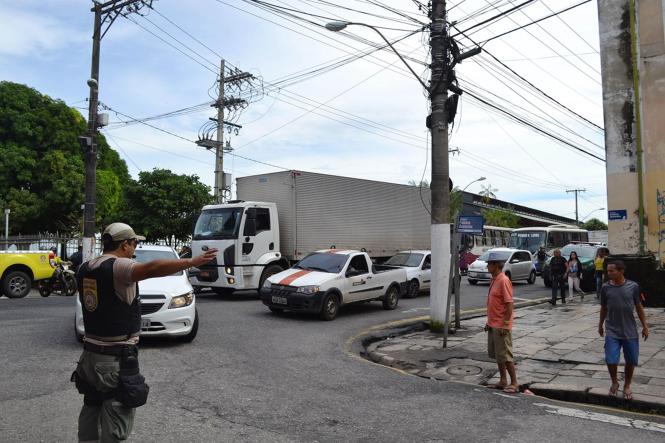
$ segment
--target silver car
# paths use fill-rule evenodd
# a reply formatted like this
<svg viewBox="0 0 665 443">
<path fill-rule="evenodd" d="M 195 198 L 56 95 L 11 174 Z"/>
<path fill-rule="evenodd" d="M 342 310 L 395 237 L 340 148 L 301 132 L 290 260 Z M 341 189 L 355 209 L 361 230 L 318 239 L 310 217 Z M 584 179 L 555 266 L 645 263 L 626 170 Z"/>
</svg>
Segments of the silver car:
<svg viewBox="0 0 665 443">
<path fill-rule="evenodd" d="M 536 277 L 536 272 L 531 253 L 525 250 L 506 248 L 495 248 L 487 251 L 475 260 L 468 268 L 468 282 L 473 285 L 477 284 L 480 281 L 491 281 L 491 275 L 488 271 L 487 266 L 487 260 L 490 253 L 499 254 L 506 260 L 502 271 L 513 281 L 523 280 L 530 284 L 535 283 Z"/>
</svg>

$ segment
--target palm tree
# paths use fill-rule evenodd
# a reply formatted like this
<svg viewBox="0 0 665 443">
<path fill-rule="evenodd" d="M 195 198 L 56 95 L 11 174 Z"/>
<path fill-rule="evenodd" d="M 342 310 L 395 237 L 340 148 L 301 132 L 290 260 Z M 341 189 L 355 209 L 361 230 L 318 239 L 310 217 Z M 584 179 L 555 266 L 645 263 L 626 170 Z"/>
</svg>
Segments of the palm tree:
<svg viewBox="0 0 665 443">
<path fill-rule="evenodd" d="M 481 183 L 481 190 L 479 193 L 483 198 L 483 200 L 487 203 L 492 199 L 496 199 L 496 192 L 498 192 L 498 188 L 493 188 L 491 184 L 483 185 Z"/>
</svg>

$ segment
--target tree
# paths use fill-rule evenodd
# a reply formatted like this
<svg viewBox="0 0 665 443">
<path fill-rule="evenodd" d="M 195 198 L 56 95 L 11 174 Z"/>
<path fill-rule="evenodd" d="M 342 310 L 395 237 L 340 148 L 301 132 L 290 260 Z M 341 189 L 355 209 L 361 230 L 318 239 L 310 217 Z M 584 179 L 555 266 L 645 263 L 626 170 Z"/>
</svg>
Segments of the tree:
<svg viewBox="0 0 665 443">
<path fill-rule="evenodd" d="M 137 231 L 146 236 L 148 241 L 165 240 L 170 244 L 171 236 L 181 241 L 186 241 L 191 235 L 195 222 L 202 207 L 213 202 L 213 197 L 210 193 L 210 187 L 200 182 L 198 175 L 176 175 L 169 170 L 156 168 L 148 172 L 144 171 L 139 174 L 139 180 L 127 188 L 126 200 L 125 204 L 126 210 L 121 217 Z"/>
<path fill-rule="evenodd" d="M 496 199 L 496 192 L 498 192 L 498 189 L 492 187 L 490 183 L 486 185 L 481 185 L 481 190 L 478 194 L 483 197 L 483 202 L 484 200 L 487 204 L 492 199 Z"/>
<path fill-rule="evenodd" d="M 493 209 L 483 209 L 481 212 L 485 219 L 485 225 L 513 228 L 517 228 L 519 222 L 520 216 L 509 210 L 495 208 Z"/>
<path fill-rule="evenodd" d="M 600 231 L 607 230 L 608 228 L 607 224 L 596 218 L 592 218 L 580 226 L 583 228 L 589 231 Z"/>
<path fill-rule="evenodd" d="M 11 209 L 12 222 L 10 226 L 11 233 L 63 232 L 69 233 L 80 229 L 81 207 L 84 197 L 84 152 L 78 141 L 78 137 L 86 132 L 86 121 L 80 113 L 59 100 L 55 100 L 25 85 L 3 81 L 0 84 L 0 202 L 4 208 Z M 101 134 L 98 138 L 98 221 L 108 218 L 118 207 L 119 190 L 116 184 L 125 183 L 131 180 L 125 162 L 108 145 Z"/>
</svg>

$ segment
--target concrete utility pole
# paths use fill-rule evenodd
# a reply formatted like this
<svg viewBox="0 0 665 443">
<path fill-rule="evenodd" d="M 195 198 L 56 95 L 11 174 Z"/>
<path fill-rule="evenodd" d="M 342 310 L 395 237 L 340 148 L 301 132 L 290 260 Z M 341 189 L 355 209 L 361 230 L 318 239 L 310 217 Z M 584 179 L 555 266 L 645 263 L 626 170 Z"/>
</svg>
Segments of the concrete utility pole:
<svg viewBox="0 0 665 443">
<path fill-rule="evenodd" d="M 144 6 L 151 7 L 152 0 L 112 0 L 102 3 L 95 1 L 91 10 L 94 14 L 93 37 L 91 72 L 90 78 L 87 82 L 90 90 L 89 97 L 88 129 L 86 135 L 78 138 L 85 151 L 85 202 L 83 236 L 83 262 L 93 258 L 95 247 L 96 217 L 96 175 L 97 155 L 98 107 L 100 48 L 101 40 L 115 20 L 122 14 L 137 12 Z M 101 29 L 106 23 L 106 30 Z"/>
<path fill-rule="evenodd" d="M 211 106 L 217 109 L 217 117 L 208 119 L 215 124 L 211 127 L 211 122 L 206 122 L 201 129 L 198 141 L 197 139 L 196 144 L 207 149 L 215 148 L 215 176 L 214 195 L 216 203 L 224 203 L 225 193 L 231 187 L 227 185 L 225 175 L 223 171 L 223 158 L 224 152 L 231 152 L 232 149 L 229 142 L 224 143 L 224 129 L 225 125 L 235 129 L 236 133 L 243 126 L 224 120 L 224 113 L 225 109 L 236 110 L 244 108 L 247 104 L 246 100 L 234 97 L 227 97 L 225 91 L 227 85 L 236 85 L 244 81 L 250 81 L 254 79 L 253 75 L 247 72 L 241 72 L 237 69 L 233 71 L 227 77 L 226 72 L 225 60 L 221 60 L 220 67 L 218 98 Z M 216 139 L 212 140 L 210 137 L 213 129 L 216 133 Z"/>
<path fill-rule="evenodd" d="M 220 65 L 219 88 L 217 112 L 217 130 L 216 141 L 217 141 L 215 149 L 216 153 L 215 174 L 215 184 L 214 195 L 216 203 L 222 203 L 224 196 L 224 176 L 223 167 L 224 133 L 224 110 L 225 80 L 225 60 L 222 59 Z"/>
<path fill-rule="evenodd" d="M 571 189 L 573 190 L 568 190 L 565 192 L 569 193 L 574 192 L 575 194 L 575 213 L 576 225 L 580 226 L 579 225 L 578 206 L 578 194 L 581 192 L 586 192 L 586 189 Z"/>
<path fill-rule="evenodd" d="M 432 0 L 430 43 L 432 57 L 430 91 L 431 108 L 430 125 L 432 141 L 431 211 L 432 280 L 430 298 L 431 321 L 434 328 L 442 328 L 448 318 L 447 307 L 449 303 L 449 286 L 451 250 L 449 175 L 448 142 L 448 116 L 446 107 L 448 83 L 448 58 L 447 49 L 446 0 Z"/>
<path fill-rule="evenodd" d="M 8 243 L 9 223 L 9 215 L 11 211 L 11 210 L 7 208 L 8 209 L 4 209 L 5 219 L 5 250 L 8 250 Z"/>
</svg>

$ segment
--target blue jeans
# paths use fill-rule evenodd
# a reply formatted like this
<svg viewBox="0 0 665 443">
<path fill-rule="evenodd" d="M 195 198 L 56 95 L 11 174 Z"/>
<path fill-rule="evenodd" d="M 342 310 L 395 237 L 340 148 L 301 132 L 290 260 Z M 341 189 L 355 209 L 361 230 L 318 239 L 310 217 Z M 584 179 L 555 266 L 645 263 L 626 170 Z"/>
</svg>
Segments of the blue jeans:
<svg viewBox="0 0 665 443">
<path fill-rule="evenodd" d="M 552 285 L 551 289 L 552 293 L 551 302 L 552 304 L 556 304 L 557 296 L 557 289 L 559 289 L 561 298 L 563 303 L 565 303 L 565 289 L 567 285 L 564 281 L 563 276 L 556 275 L 551 277 Z"/>
</svg>

